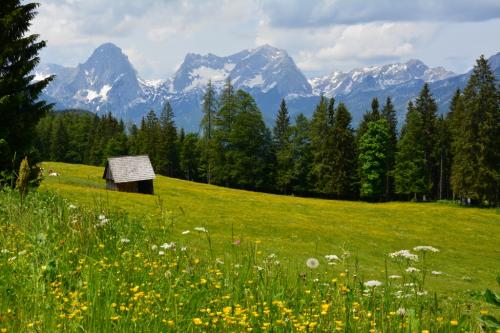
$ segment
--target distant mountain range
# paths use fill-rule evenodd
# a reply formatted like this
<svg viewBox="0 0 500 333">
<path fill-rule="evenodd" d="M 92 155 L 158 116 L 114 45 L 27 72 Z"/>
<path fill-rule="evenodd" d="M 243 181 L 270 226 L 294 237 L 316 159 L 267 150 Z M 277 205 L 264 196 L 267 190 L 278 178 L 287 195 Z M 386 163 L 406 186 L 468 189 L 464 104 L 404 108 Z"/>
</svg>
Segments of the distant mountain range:
<svg viewBox="0 0 500 333">
<path fill-rule="evenodd" d="M 456 89 L 464 87 L 470 73 L 456 74 L 441 67 L 430 68 L 419 60 L 355 69 L 346 73 L 337 71 L 325 76 L 308 80 L 298 68 L 286 51 L 266 45 L 250 50 L 245 50 L 224 58 L 212 54 L 204 55 L 188 53 L 176 73 L 168 79 L 152 81 L 141 79 L 127 57 L 120 48 L 110 42 L 98 47 L 86 61 L 75 68 L 64 67 L 54 64 L 39 65 L 35 73 L 35 81 L 53 74 L 57 77 L 45 90 L 43 98 L 55 104 L 57 109 L 80 108 L 99 113 L 109 112 L 127 121 L 137 122 L 151 109 L 159 112 L 166 101 L 170 101 L 175 113 L 177 125 L 191 131 L 197 131 L 201 117 L 201 100 L 207 83 L 210 79 L 219 90 L 229 76 L 235 88 L 246 90 L 254 96 L 268 124 L 272 124 L 281 99 L 286 98 L 291 115 L 301 113 L 311 115 L 321 95 L 332 96 L 346 104 L 353 116 L 354 126 L 361 119 L 362 115 L 370 106 L 371 99 L 377 96 L 382 104 L 387 96 L 392 97 L 401 121 L 404 117 L 407 102 L 417 95 L 425 82 L 429 82 L 441 112 L 447 111 L 451 97 Z M 489 59 L 490 65 L 500 79 L 500 52 Z"/>
</svg>

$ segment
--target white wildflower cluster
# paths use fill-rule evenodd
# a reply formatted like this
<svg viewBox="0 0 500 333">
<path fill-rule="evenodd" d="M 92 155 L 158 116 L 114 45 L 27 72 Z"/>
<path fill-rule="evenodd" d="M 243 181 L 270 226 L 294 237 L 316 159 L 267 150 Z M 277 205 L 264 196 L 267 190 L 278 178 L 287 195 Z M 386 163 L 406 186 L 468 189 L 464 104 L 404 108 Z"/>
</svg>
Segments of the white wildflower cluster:
<svg viewBox="0 0 500 333">
<path fill-rule="evenodd" d="M 205 233 L 208 233 L 208 230 L 204 227 L 195 227 L 194 230 Z"/>
<path fill-rule="evenodd" d="M 121 238 L 120 241 L 122 243 L 130 243 L 130 239 L 126 238 Z"/>
<path fill-rule="evenodd" d="M 439 249 L 436 248 L 432 246 L 417 246 L 413 248 L 414 251 L 421 252 L 439 252 Z"/>
<path fill-rule="evenodd" d="M 109 220 L 104 214 L 100 214 L 98 217 L 98 223 L 93 226 L 96 227 L 102 227 L 106 225 L 109 221 Z"/>
<path fill-rule="evenodd" d="M 401 276 L 399 275 L 391 275 L 387 278 L 392 279 L 401 279 Z"/>
<path fill-rule="evenodd" d="M 190 230 L 186 230 L 182 232 L 182 235 L 186 235 L 190 233 Z"/>
<path fill-rule="evenodd" d="M 439 275 L 442 275 L 444 273 L 440 271 L 432 271 L 431 274 L 433 275 L 437 275 L 435 276 Z"/>
<path fill-rule="evenodd" d="M 327 260 L 329 265 L 336 264 L 336 262 L 340 261 L 340 259 L 337 255 L 333 254 L 329 254 L 331 255 L 325 255 L 325 259 Z"/>
<path fill-rule="evenodd" d="M 409 250 L 403 249 L 404 250 L 397 251 L 389 254 L 389 257 L 395 259 L 407 259 L 413 261 L 418 261 L 418 255 L 414 254 L 412 254 Z"/>
<path fill-rule="evenodd" d="M 71 204 L 67 207 L 71 210 L 73 210 L 77 208 L 77 206 L 73 204 Z"/>
<path fill-rule="evenodd" d="M 364 283 L 364 286 L 371 288 L 373 288 L 378 287 L 382 285 L 382 282 L 375 280 L 369 280 Z"/>
<path fill-rule="evenodd" d="M 267 256 L 267 258 L 263 261 L 268 264 L 273 264 L 277 266 L 280 265 L 280 261 L 278 259 L 277 255 L 274 253 L 272 253 Z"/>
<path fill-rule="evenodd" d="M 414 267 L 408 267 L 406 270 L 406 272 L 411 273 L 415 273 L 420 271 L 420 270 Z"/>
<path fill-rule="evenodd" d="M 175 242 L 171 242 L 169 243 L 165 243 L 161 245 L 160 244 L 160 248 L 167 250 L 175 250 L 176 246 L 176 243 Z"/>
<path fill-rule="evenodd" d="M 405 316 L 406 312 L 406 309 L 401 307 L 397 310 L 396 309 L 396 314 L 402 317 Z"/>
<path fill-rule="evenodd" d="M 215 263 L 216 261 L 216 265 L 217 264 L 223 265 L 224 263 L 224 261 L 220 258 L 216 258 Z"/>
</svg>

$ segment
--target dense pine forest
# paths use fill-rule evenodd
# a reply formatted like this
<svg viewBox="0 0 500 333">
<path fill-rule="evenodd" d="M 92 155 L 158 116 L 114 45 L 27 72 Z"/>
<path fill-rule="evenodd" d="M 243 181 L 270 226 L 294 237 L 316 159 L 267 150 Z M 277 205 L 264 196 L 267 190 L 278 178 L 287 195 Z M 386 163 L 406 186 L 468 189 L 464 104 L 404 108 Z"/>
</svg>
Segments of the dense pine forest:
<svg viewBox="0 0 500 333">
<path fill-rule="evenodd" d="M 322 96 L 310 120 L 301 114 L 291 120 L 284 99 L 278 109 L 273 129 L 266 127 L 261 113 L 251 95 L 241 90 L 235 91 L 229 79 L 219 95 L 210 82 L 207 86 L 202 105 L 203 116 L 199 133 L 187 133 L 176 127 L 174 112 L 168 102 L 158 115 L 153 109 L 143 118 L 139 126 L 133 124 L 127 125 L 110 115 L 99 116 L 85 111 L 52 112 L 38 123 L 36 128 L 37 148 L 43 160 L 102 165 L 109 156 L 132 154 L 148 154 L 157 173 L 168 176 L 236 188 L 270 192 L 344 199 L 361 199 L 370 201 L 407 200 L 425 201 L 430 200 L 455 199 L 468 204 L 497 205 L 499 201 L 500 181 L 500 117 L 498 86 L 485 58 L 480 57 L 464 91 L 457 91 L 446 116 L 438 115 L 436 101 L 426 83 L 417 97 L 409 102 L 404 124 L 398 127 L 395 110 L 390 97 L 380 102 L 376 97 L 356 130 L 352 128 L 350 112 L 343 103 L 336 103 L 335 99 Z"/>
</svg>

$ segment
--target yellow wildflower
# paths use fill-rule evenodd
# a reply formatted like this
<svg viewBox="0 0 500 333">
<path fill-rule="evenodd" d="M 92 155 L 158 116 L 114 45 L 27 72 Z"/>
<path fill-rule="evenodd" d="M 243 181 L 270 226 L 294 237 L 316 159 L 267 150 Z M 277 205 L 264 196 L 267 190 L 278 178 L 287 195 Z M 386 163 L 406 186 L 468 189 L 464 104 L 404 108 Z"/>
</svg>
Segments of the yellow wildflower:
<svg viewBox="0 0 500 333">
<path fill-rule="evenodd" d="M 193 323 L 196 325 L 200 325 L 204 322 L 199 318 L 193 318 Z"/>
</svg>

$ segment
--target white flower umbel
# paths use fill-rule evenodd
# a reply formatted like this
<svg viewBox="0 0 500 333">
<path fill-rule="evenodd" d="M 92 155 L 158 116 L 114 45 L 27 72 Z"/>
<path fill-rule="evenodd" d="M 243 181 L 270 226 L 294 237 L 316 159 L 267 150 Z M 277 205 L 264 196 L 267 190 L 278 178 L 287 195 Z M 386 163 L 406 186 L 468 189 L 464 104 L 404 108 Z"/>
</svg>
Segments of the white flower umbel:
<svg viewBox="0 0 500 333">
<path fill-rule="evenodd" d="M 78 207 L 73 204 L 71 204 L 67 207 L 72 210 L 77 208 Z"/>
<path fill-rule="evenodd" d="M 123 238 L 119 240 L 121 241 L 119 242 L 124 243 L 130 243 L 130 239 L 126 238 Z"/>
<path fill-rule="evenodd" d="M 364 283 L 364 286 L 372 288 L 378 287 L 382 285 L 382 282 L 375 280 L 369 280 Z"/>
<path fill-rule="evenodd" d="M 165 252 L 164 251 L 160 251 L 157 253 L 161 256 L 164 256 L 165 254 Z"/>
<path fill-rule="evenodd" d="M 175 249 L 176 245 L 176 243 L 175 242 L 171 242 L 169 243 L 165 243 L 160 246 L 162 248 L 167 250 L 171 250 Z"/>
<path fill-rule="evenodd" d="M 418 255 L 414 254 L 413 254 L 408 250 L 405 249 L 395 252 L 389 254 L 389 257 L 396 259 L 407 259 L 413 261 L 418 261 Z"/>
<path fill-rule="evenodd" d="M 434 275 L 441 275 L 444 273 L 440 271 L 432 271 L 431 274 Z"/>
<path fill-rule="evenodd" d="M 182 235 L 186 235 L 190 233 L 190 230 L 186 230 L 182 232 Z"/>
<path fill-rule="evenodd" d="M 408 267 L 406 270 L 406 272 L 411 273 L 415 273 L 420 271 L 420 270 L 414 267 Z"/>
<path fill-rule="evenodd" d="M 316 269 L 319 265 L 319 261 L 315 258 L 310 258 L 306 260 L 306 266 L 312 269 Z"/>
<path fill-rule="evenodd" d="M 397 314 L 400 316 L 404 316 L 406 313 L 406 309 L 401 307 L 396 311 L 396 315 Z"/>
<path fill-rule="evenodd" d="M 417 246 L 413 248 L 414 251 L 421 252 L 439 252 L 439 249 L 436 248 L 432 246 Z"/>
<path fill-rule="evenodd" d="M 208 233 L 208 230 L 206 228 L 202 227 L 195 227 L 194 230 L 201 232 Z"/>
<path fill-rule="evenodd" d="M 341 260 L 340 259 L 337 255 L 332 254 L 330 255 L 325 255 L 325 259 L 330 262 L 337 261 Z"/>
<path fill-rule="evenodd" d="M 399 275 L 391 275 L 387 278 L 392 279 L 401 279 L 401 276 Z"/>
</svg>

